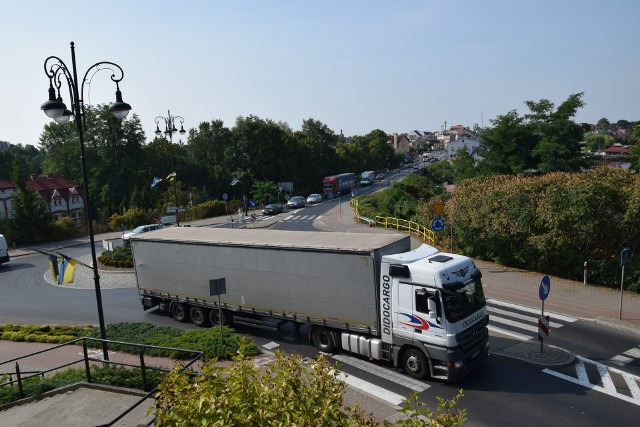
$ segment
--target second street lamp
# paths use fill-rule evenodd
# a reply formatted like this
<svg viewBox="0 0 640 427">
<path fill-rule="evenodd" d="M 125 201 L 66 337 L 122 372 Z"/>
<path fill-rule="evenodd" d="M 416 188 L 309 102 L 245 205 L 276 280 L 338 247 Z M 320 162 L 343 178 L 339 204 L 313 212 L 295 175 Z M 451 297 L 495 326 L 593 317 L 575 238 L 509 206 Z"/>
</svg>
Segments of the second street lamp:
<svg viewBox="0 0 640 427">
<path fill-rule="evenodd" d="M 96 256 L 89 191 L 87 167 L 85 158 L 84 133 L 86 126 L 86 117 L 83 98 L 85 83 L 88 83 L 87 76 L 94 69 L 93 73 L 105 69 L 112 71 L 111 80 L 116 83 L 116 102 L 110 104 L 109 109 L 116 118 L 125 119 L 132 107 L 123 101 L 119 86 L 119 82 L 123 79 L 124 75 L 122 68 L 117 64 L 110 62 L 99 62 L 91 66 L 84 75 L 80 90 L 78 83 L 74 42 L 70 42 L 72 67 L 71 69 L 58 57 L 50 56 L 44 61 L 44 69 L 50 83 L 49 92 L 49 99 L 40 106 L 46 115 L 60 124 L 67 123 L 73 115 L 75 120 L 79 138 L 81 153 L 81 162 L 83 177 L 83 187 L 92 261 L 92 267 L 94 275 L 94 283 L 98 312 L 100 332 L 104 359 L 109 361 L 106 339 L 106 334 L 97 261 Z M 68 110 L 60 95 L 60 89 L 65 79 L 68 86 L 72 110 Z M 119 77 L 116 77 L 115 67 L 119 72 Z"/>
<path fill-rule="evenodd" d="M 180 116 L 171 116 L 169 109 L 167 117 L 160 116 L 156 117 L 155 120 L 157 127 L 155 133 L 158 137 L 163 134 L 169 137 L 170 148 L 171 164 L 172 173 L 174 174 L 172 179 L 174 194 L 176 225 L 179 226 L 179 210 L 177 192 L 176 179 L 177 175 L 175 174 L 172 138 L 174 133 L 178 132 L 180 135 L 184 135 L 186 132 L 183 127 L 184 119 Z M 175 119 L 179 120 L 181 127 L 179 131 L 175 128 Z M 159 127 L 160 120 L 164 121 L 165 129 L 163 132 Z"/>
</svg>

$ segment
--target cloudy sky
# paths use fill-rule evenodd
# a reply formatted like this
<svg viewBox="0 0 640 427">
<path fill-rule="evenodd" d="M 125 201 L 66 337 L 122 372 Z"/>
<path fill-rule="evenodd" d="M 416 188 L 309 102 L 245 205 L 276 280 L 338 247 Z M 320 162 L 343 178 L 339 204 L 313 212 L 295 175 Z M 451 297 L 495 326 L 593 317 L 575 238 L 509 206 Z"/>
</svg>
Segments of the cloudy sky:
<svg viewBox="0 0 640 427">
<path fill-rule="evenodd" d="M 196 127 L 199 123 L 220 119 L 231 128 L 240 115 L 285 122 L 296 131 L 304 119 L 313 118 L 346 135 L 363 135 L 377 128 L 389 133 L 416 130 L 441 130 L 444 125 L 490 126 L 491 119 L 515 109 L 524 114 L 526 100 L 549 99 L 557 105 L 574 93 L 583 92 L 586 105 L 575 118 L 579 122 L 596 122 L 599 118 L 640 120 L 640 2 L 634 0 L 597 1 L 593 0 L 406 0 L 402 1 L 352 0 L 295 1 L 285 0 L 186 0 L 179 2 L 136 0 L 88 1 L 0 0 L 3 22 L 0 31 L 0 95 L 0 139 L 15 144 L 36 145 L 48 119 L 39 109 L 47 97 L 48 81 L 43 67 L 46 57 L 58 56 L 71 68 L 70 41 L 75 42 L 79 80 L 92 65 L 101 61 L 112 61 L 123 67 L 122 95 L 140 119 L 149 141 L 154 135 L 156 116 L 171 114 L 183 116 L 186 128 Z M 93 105 L 113 102 L 115 87 L 108 71 L 95 73 L 83 96 L 86 103 Z M 61 94 L 68 104 L 68 89 Z"/>
</svg>

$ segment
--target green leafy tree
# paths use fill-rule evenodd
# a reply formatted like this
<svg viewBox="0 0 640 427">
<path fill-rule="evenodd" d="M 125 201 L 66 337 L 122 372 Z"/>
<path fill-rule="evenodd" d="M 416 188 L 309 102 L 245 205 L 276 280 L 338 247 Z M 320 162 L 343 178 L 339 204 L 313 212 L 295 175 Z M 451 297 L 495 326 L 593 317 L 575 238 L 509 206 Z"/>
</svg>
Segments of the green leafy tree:
<svg viewBox="0 0 640 427">
<path fill-rule="evenodd" d="M 609 120 L 603 117 L 604 118 L 599 119 L 597 123 L 596 122 L 596 126 L 600 131 L 604 131 L 605 132 L 610 130 L 611 126 Z"/>
<path fill-rule="evenodd" d="M 457 151 L 455 159 L 451 163 L 454 175 L 453 183 L 459 182 L 465 179 L 471 178 L 477 175 L 477 171 L 475 165 L 475 161 L 473 157 L 465 148 L 462 148 Z"/>
<path fill-rule="evenodd" d="M 252 193 L 253 198 L 259 203 L 265 205 L 273 202 L 277 202 L 279 190 L 277 184 L 273 182 L 267 181 L 256 181 L 253 186 Z"/>
<path fill-rule="evenodd" d="M 26 165 L 26 160 L 20 157 L 16 157 L 13 162 L 12 173 L 11 179 L 16 184 L 17 192 L 12 199 L 12 217 L 11 222 L 13 229 L 13 235 L 22 243 L 34 243 L 46 239 L 52 220 L 51 215 L 45 202 L 39 194 L 27 187 L 27 176 L 25 175 Z"/>
<path fill-rule="evenodd" d="M 585 148 L 589 151 L 593 152 L 597 151 L 601 151 L 612 146 L 613 146 L 615 139 L 610 135 L 603 134 L 599 133 L 588 133 L 584 138 Z"/>
</svg>

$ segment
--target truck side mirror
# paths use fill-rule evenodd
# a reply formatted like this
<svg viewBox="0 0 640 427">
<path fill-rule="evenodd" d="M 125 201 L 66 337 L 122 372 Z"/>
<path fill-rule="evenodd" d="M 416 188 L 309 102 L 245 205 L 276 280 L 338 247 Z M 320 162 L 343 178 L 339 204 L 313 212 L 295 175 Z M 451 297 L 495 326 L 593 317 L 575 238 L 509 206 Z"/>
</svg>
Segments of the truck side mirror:
<svg viewBox="0 0 640 427">
<path fill-rule="evenodd" d="M 437 319 L 437 305 L 436 301 L 432 298 L 428 298 L 427 304 L 429 312 L 428 314 L 430 319 Z"/>
</svg>

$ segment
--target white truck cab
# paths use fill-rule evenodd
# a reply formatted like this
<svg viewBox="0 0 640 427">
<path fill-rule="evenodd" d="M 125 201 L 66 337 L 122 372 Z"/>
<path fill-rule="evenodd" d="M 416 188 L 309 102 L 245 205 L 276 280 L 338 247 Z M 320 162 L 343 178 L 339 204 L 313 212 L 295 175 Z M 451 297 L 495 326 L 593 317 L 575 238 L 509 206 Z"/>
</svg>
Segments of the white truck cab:
<svg viewBox="0 0 640 427">
<path fill-rule="evenodd" d="M 0 235 L 0 266 L 4 263 L 9 262 L 10 258 L 8 251 L 8 247 L 7 242 L 5 238 L 1 233 Z"/>
</svg>

